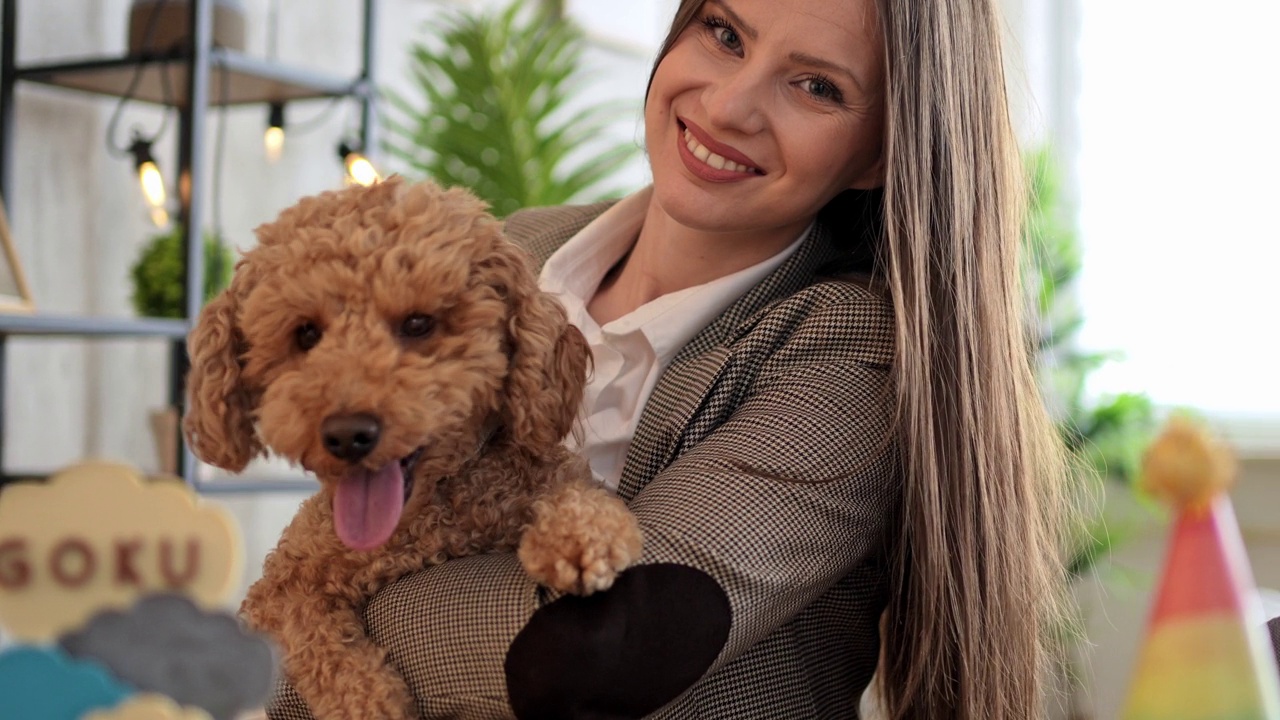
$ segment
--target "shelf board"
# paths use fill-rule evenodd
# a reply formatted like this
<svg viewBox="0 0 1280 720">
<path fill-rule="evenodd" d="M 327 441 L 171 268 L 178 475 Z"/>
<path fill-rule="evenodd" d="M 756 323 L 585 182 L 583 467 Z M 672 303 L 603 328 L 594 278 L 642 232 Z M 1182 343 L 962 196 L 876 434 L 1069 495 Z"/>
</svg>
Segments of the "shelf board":
<svg viewBox="0 0 1280 720">
<path fill-rule="evenodd" d="M 115 97 L 124 97 L 137 72 L 141 74 L 132 95 L 133 99 L 162 105 L 181 106 L 186 103 L 189 60 L 181 56 L 151 58 L 131 57 L 102 58 L 20 67 L 15 70 L 17 79 Z M 208 101 L 211 106 L 282 102 L 353 95 L 361 98 L 368 90 L 362 79 L 342 79 L 247 56 L 242 53 L 216 47 L 211 53 L 209 78 Z"/>
<path fill-rule="evenodd" d="M 59 315 L 40 313 L 24 314 L 0 314 L 0 336 L 86 337 L 103 338 L 147 337 L 181 339 L 188 333 L 188 323 L 183 320 L 152 318 L 103 317 Z"/>
<path fill-rule="evenodd" d="M 313 478 L 301 477 L 295 479 L 271 478 L 256 479 L 248 478 L 205 480 L 195 483 L 194 490 L 202 495 L 253 494 L 270 493 L 305 493 L 309 495 L 320 489 L 320 483 Z"/>
</svg>

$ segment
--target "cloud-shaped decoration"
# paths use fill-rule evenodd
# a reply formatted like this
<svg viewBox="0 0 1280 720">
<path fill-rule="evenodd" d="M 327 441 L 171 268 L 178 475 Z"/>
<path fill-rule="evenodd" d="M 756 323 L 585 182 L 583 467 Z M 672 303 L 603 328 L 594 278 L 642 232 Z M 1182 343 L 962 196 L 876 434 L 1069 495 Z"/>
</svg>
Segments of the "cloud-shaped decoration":
<svg viewBox="0 0 1280 720">
<path fill-rule="evenodd" d="M 97 709 L 113 707 L 135 692 L 120 683 L 98 664 L 69 658 L 56 648 L 17 646 L 0 652 L 0 717 L 5 719 L 76 720 L 87 712 Z"/>
<path fill-rule="evenodd" d="M 117 677 L 142 691 L 162 694 L 185 706 L 202 708 L 217 720 L 230 720 L 241 710 L 262 707 L 273 685 L 275 664 L 271 646 L 261 637 L 246 633 L 233 616 L 223 612 L 204 612 L 184 596 L 170 594 L 145 597 L 127 611 L 109 611 L 99 614 L 84 629 L 59 639 L 59 644 L 70 656 L 93 659 L 110 669 Z"/>
<path fill-rule="evenodd" d="M 109 710 L 97 710 L 83 716 L 80 720 L 211 720 L 211 715 L 198 708 L 183 708 L 169 698 L 162 695 L 146 693 L 138 695 L 121 705 Z"/>
<path fill-rule="evenodd" d="M 99 609 L 128 607 L 139 597 L 154 592 L 181 592 L 212 608 L 229 597 L 239 577 L 244 556 L 239 533 L 230 515 L 220 507 L 203 503 L 182 483 L 170 480 L 148 481 L 128 466 L 106 463 L 85 463 L 60 472 L 45 483 L 20 483 L 8 486 L 0 496 L 0 623 L 17 639 L 33 643 L 45 642 L 80 625 Z"/>
</svg>

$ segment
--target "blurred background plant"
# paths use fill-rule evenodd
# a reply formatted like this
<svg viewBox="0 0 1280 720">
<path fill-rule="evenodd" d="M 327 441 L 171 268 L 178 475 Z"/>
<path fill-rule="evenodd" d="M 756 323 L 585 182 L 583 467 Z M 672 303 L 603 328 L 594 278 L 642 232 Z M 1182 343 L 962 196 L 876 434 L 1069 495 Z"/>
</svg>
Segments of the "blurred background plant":
<svg viewBox="0 0 1280 720">
<path fill-rule="evenodd" d="M 141 317 L 182 318 L 184 313 L 183 303 L 184 267 L 182 243 L 183 229 L 175 224 L 167 231 L 152 236 L 143 247 L 131 270 L 132 290 L 131 300 L 135 310 Z M 229 284 L 235 261 L 234 252 L 223 243 L 217 233 L 207 232 L 203 235 L 205 268 L 203 298 L 206 303 Z"/>
<path fill-rule="evenodd" d="M 1092 495 L 1103 497 L 1109 489 L 1133 495 L 1143 452 L 1156 430 L 1152 404 L 1145 394 L 1128 393 L 1092 399 L 1086 391 L 1089 374 L 1118 357 L 1115 353 L 1081 351 L 1076 336 L 1084 321 L 1073 287 L 1081 268 L 1081 251 L 1062 191 L 1062 177 L 1048 146 L 1029 151 L 1024 158 L 1028 181 L 1028 205 L 1024 241 L 1030 259 L 1025 284 L 1037 320 L 1031 331 L 1046 399 L 1054 413 L 1061 438 L 1077 464 L 1076 480 L 1091 485 Z M 1092 570 L 1124 537 L 1124 528 L 1111 527 L 1101 515 L 1090 518 L 1068 566 L 1074 579 Z"/>
<path fill-rule="evenodd" d="M 1071 539 L 1067 570 L 1073 583 L 1096 571 L 1106 570 L 1112 578 L 1126 579 L 1131 573 L 1116 573 L 1117 568 L 1109 563 L 1112 553 L 1144 523 L 1155 520 L 1155 512 L 1132 515 L 1132 508 L 1145 506 L 1137 487 L 1142 455 L 1157 430 L 1153 405 L 1145 394 L 1130 393 L 1094 398 L 1087 393 L 1088 375 L 1118 357 L 1117 353 L 1081 351 L 1076 337 L 1084 321 L 1073 289 L 1081 268 L 1082 252 L 1071 221 L 1070 206 L 1062 192 L 1062 176 L 1050 147 L 1041 147 L 1024 154 L 1028 203 L 1023 240 L 1027 255 L 1024 283 L 1033 318 L 1031 333 L 1042 389 L 1070 458 L 1075 497 L 1085 514 Z M 1064 696 L 1059 717 L 1076 720 L 1090 717 L 1077 706 L 1078 692 L 1088 680 L 1084 673 L 1082 643 L 1087 643 L 1084 618 L 1078 610 L 1058 620 L 1065 656 L 1059 659 L 1058 675 Z M 1132 501 L 1123 514 L 1113 511 L 1122 496 Z"/>
<path fill-rule="evenodd" d="M 620 103 L 582 104 L 577 98 L 586 81 L 580 62 L 586 43 L 584 32 L 563 17 L 558 2 L 516 2 L 497 12 L 459 8 L 428 29 L 426 37 L 412 44 L 410 70 L 415 85 L 412 94 L 387 93 L 386 152 L 407 167 L 404 174 L 472 188 L 501 217 L 523 207 L 585 202 L 618 193 L 604 183 L 639 151 L 635 143 L 605 141 L 607 126 L 633 109 Z"/>
</svg>

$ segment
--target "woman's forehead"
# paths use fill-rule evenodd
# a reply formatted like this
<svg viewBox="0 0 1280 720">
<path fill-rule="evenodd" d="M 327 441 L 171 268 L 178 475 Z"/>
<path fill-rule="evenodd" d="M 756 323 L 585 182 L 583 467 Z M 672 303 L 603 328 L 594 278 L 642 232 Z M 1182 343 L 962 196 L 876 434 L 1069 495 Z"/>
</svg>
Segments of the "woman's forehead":
<svg viewBox="0 0 1280 720">
<path fill-rule="evenodd" d="M 844 69 L 864 91 L 872 91 L 880 85 L 883 50 L 882 30 L 876 0 L 704 0 L 699 12 L 725 16 L 748 41 L 781 53 L 800 64 L 813 65 L 825 70 Z"/>
</svg>

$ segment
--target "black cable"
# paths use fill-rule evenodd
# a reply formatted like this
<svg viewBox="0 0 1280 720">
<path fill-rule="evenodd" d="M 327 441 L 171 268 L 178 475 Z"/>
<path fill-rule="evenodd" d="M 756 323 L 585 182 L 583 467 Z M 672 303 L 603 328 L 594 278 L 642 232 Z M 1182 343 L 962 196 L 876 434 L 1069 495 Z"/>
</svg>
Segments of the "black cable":
<svg viewBox="0 0 1280 720">
<path fill-rule="evenodd" d="M 294 135 L 303 134 L 319 127 L 332 116 L 333 112 L 338 103 L 348 98 L 347 96 L 339 95 L 331 98 L 327 104 L 315 115 L 300 122 L 290 122 L 285 129 L 289 133 Z"/>
<path fill-rule="evenodd" d="M 114 140 L 119 119 L 126 104 L 132 99 L 135 92 L 150 59 L 145 57 L 138 61 L 132 78 L 117 104 L 109 121 L 106 133 L 106 142 L 109 153 L 117 157 L 128 157 L 131 145 L 122 147 L 117 145 Z M 160 12 L 167 0 L 157 0 L 151 10 L 143 36 L 142 46 L 145 50 L 149 49 L 154 38 Z M 168 127 L 169 113 L 167 107 L 164 112 L 164 118 L 160 129 L 150 138 L 149 142 L 155 142 Z M 170 93 L 167 74 L 162 66 L 161 73 L 162 90 L 166 104 Z M 135 128 L 136 134 L 142 134 Z"/>
</svg>

